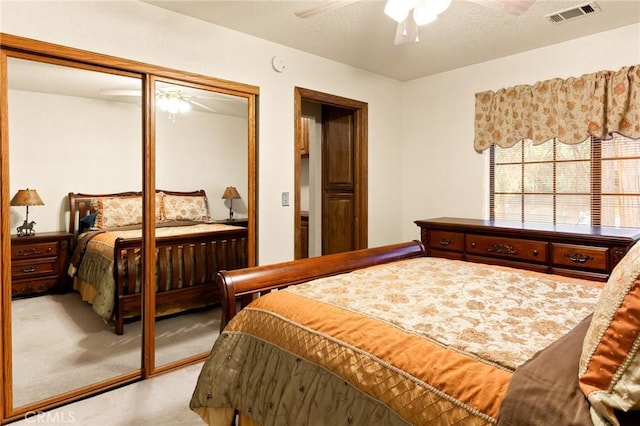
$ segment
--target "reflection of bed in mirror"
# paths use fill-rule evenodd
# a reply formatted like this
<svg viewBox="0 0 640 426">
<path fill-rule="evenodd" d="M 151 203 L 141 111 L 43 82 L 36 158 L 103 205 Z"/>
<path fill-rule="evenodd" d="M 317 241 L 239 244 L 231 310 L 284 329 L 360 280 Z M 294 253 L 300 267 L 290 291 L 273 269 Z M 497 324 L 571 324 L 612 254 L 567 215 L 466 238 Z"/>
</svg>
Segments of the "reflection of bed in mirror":
<svg viewBox="0 0 640 426">
<path fill-rule="evenodd" d="M 116 334 L 123 334 L 125 319 L 140 316 L 142 299 L 141 288 L 142 264 L 141 260 L 142 234 L 142 195 L 139 191 L 107 194 L 69 193 L 70 211 L 69 231 L 76 237 L 69 271 L 74 280 L 73 287 L 101 318 L 114 322 Z M 165 316 L 180 312 L 220 304 L 221 294 L 215 283 L 215 276 L 220 270 L 241 268 L 247 266 L 247 228 L 210 222 L 207 199 L 204 190 L 187 192 L 156 191 L 156 316 Z"/>
</svg>

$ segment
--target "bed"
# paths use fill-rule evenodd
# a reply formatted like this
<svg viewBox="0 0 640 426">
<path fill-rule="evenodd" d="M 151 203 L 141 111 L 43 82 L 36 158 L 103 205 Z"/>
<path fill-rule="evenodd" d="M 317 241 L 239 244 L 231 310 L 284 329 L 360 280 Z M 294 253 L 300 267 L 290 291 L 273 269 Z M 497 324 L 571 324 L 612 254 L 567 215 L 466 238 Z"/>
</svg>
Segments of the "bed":
<svg viewBox="0 0 640 426">
<path fill-rule="evenodd" d="M 142 194 L 138 192 L 122 192 L 107 194 L 69 193 L 70 213 L 69 231 L 74 234 L 74 247 L 68 274 L 73 277 L 73 287 L 98 315 L 114 324 L 116 334 L 123 335 L 125 320 L 141 316 L 141 294 Z M 216 274 L 221 270 L 247 267 L 247 228 L 210 222 L 205 190 L 191 191 L 156 191 L 156 316 L 163 316 L 219 304 L 221 300 L 221 294 L 215 282 Z"/>
<path fill-rule="evenodd" d="M 217 280 L 223 291 L 223 329 L 201 371 L 189 406 L 210 425 L 246 424 L 449 425 L 579 425 L 638 424 L 639 390 L 638 330 L 640 326 L 640 245 L 634 245 L 619 263 L 606 283 L 510 268 L 425 256 L 424 246 L 418 241 L 220 273 Z"/>
</svg>

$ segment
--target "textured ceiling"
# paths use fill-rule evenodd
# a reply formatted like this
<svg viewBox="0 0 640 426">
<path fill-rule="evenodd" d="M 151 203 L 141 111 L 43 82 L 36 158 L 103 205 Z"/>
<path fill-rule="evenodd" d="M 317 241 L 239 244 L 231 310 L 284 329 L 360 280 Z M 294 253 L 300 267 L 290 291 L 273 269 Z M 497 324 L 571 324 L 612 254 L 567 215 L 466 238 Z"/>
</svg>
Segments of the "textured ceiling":
<svg viewBox="0 0 640 426">
<path fill-rule="evenodd" d="M 360 0 L 306 19 L 297 17 L 294 13 L 329 2 L 307 1 L 220 1 L 216 0 L 174 1 L 147 1 L 145 2 L 173 11 L 353 66 L 402 81 L 406 81 L 497 58 L 640 22 L 640 0 L 595 0 L 602 11 L 560 24 L 553 24 L 543 17 L 548 14 L 586 3 L 587 1 L 539 0 L 522 16 L 513 16 L 503 11 L 487 8 L 465 0 L 454 0 L 450 8 L 441 15 L 437 21 L 420 29 L 420 43 L 394 44 L 396 23 L 383 13 L 384 1 Z"/>
</svg>

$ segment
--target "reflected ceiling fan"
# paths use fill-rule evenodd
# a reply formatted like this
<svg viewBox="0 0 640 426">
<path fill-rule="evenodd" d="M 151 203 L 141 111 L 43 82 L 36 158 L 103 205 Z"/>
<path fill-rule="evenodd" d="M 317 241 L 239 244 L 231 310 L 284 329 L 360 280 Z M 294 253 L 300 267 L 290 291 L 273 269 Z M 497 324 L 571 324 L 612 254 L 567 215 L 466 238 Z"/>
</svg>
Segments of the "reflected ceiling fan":
<svg viewBox="0 0 640 426">
<path fill-rule="evenodd" d="M 179 88 L 175 87 L 167 87 L 156 90 L 156 104 L 161 110 L 169 112 L 171 114 L 184 113 L 190 110 L 192 104 L 210 112 L 216 113 L 216 110 L 200 102 L 195 99 L 209 99 L 217 101 L 230 101 L 234 99 L 216 96 L 207 96 L 188 94 Z M 113 96 L 140 97 L 142 92 L 134 89 L 104 89 L 100 91 L 100 95 Z"/>
<path fill-rule="evenodd" d="M 432 22 L 451 5 L 452 0 L 386 0 L 384 12 L 398 23 L 395 39 L 395 45 L 413 42 L 419 42 L 418 27 Z M 501 10 L 516 16 L 520 15 L 530 8 L 536 0 L 466 0 L 486 7 Z M 335 9 L 354 3 L 361 0 L 335 0 L 325 2 L 318 6 L 294 13 L 301 18 L 307 18 Z"/>
</svg>

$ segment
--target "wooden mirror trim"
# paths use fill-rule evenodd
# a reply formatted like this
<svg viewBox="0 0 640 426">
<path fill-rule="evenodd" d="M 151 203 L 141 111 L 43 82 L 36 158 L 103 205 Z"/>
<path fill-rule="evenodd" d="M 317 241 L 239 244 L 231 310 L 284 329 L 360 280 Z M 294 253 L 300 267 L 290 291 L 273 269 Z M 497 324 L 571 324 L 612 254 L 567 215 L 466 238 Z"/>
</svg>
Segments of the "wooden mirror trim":
<svg viewBox="0 0 640 426">
<path fill-rule="evenodd" d="M 9 339 L 11 326 L 10 310 L 11 296 L 11 287 L 5 284 L 11 282 L 10 271 L 10 262 L 4 261 L 11 258 L 10 247 L 9 219 L 2 219 L 0 223 L 0 281 L 1 285 L 0 300 L 0 324 L 2 328 L 0 339 L 0 357 L 2 364 L 2 386 L 0 386 L 0 419 L 5 420 L 5 401 L 12 405 L 11 393 L 6 393 L 6 372 L 11 370 L 10 358 L 8 366 L 4 353 L 11 353 L 11 347 Z M 8 119 L 5 113 L 8 106 L 8 91 L 6 79 L 0 77 L 0 209 L 4 206 L 8 206 L 10 202 L 8 184 L 8 163 L 5 159 L 8 151 Z M 7 75 L 7 58 L 5 52 L 0 52 L 0 76 Z M 8 348 L 5 342 L 9 343 Z"/>
<path fill-rule="evenodd" d="M 0 33 L 0 76 L 7 76 L 7 56 L 141 78 L 145 87 L 143 99 L 143 182 L 145 211 L 143 233 L 145 237 L 144 253 L 153 253 L 155 242 L 154 224 L 155 160 L 155 136 L 153 102 L 151 98 L 153 78 L 157 77 L 222 93 L 246 98 L 248 105 L 248 183 L 247 203 L 248 207 L 248 266 L 255 266 L 257 261 L 256 207 L 257 193 L 257 99 L 259 87 L 144 63 L 8 34 Z M 0 323 L 3 327 L 0 342 L 3 375 L 0 390 L 0 420 L 4 422 L 18 419 L 29 411 L 46 410 L 137 380 L 141 377 L 148 377 L 201 361 L 208 353 L 194 355 L 156 369 L 153 361 L 155 344 L 153 331 L 155 326 L 155 307 L 153 301 L 153 292 L 145 292 L 145 306 L 150 307 L 143 311 L 144 324 L 143 341 L 143 365 L 140 372 L 133 372 L 14 409 L 12 397 L 11 366 L 11 286 L 4 283 L 11 283 L 10 266 L 10 231 L 8 217 L 4 214 L 0 224 L 0 275 L 3 282 L 0 306 Z M 9 148 L 8 135 L 8 87 L 6 77 L 0 77 L 0 178 L 0 206 L 9 206 L 9 168 L 7 152 Z M 155 263 L 145 257 L 145 275 L 152 276 L 155 272 Z"/>
<path fill-rule="evenodd" d="M 256 86 L 220 79 L 186 71 L 182 71 L 102 54 L 12 35 L 0 32 L 0 47 L 19 52 L 24 52 L 81 63 L 97 65 L 124 71 L 128 71 L 143 74 L 147 74 L 184 81 L 202 84 L 214 88 L 223 93 L 234 94 L 258 95 L 260 89 Z"/>
</svg>

